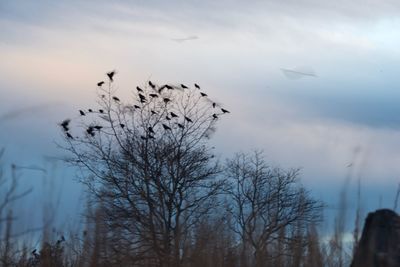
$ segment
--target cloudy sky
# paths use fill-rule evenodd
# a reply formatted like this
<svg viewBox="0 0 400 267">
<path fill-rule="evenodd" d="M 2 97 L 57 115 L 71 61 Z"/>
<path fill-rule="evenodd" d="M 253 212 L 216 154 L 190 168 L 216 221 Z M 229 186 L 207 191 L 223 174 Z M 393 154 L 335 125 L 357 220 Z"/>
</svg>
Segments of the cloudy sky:
<svg viewBox="0 0 400 267">
<path fill-rule="evenodd" d="M 356 179 L 360 178 L 365 210 L 381 207 L 392 207 L 400 174 L 400 91 L 398 87 L 400 64 L 400 4 L 396 1 L 322 1 L 314 0 L 260 1 L 225 1 L 0 1 L 0 146 L 7 148 L 4 163 L 41 166 L 56 170 L 44 174 L 25 170 L 22 176 L 25 186 L 34 186 L 32 198 L 36 200 L 46 191 L 65 210 L 64 214 L 73 214 L 77 206 L 82 206 L 82 189 L 74 180 L 74 171 L 60 163 L 48 159 L 65 153 L 55 145 L 62 140 L 57 124 L 66 117 L 78 117 L 78 108 L 90 108 L 95 104 L 96 82 L 104 78 L 105 72 L 116 68 L 119 96 L 128 98 L 132 89 L 150 79 L 158 83 L 176 82 L 188 84 L 199 83 L 209 95 L 233 112 L 221 122 L 212 141 L 223 159 L 239 151 L 264 150 L 268 161 L 283 168 L 302 167 L 302 182 L 330 205 L 335 206 L 339 192 L 347 176 L 351 176 L 349 191 L 355 193 Z M 302 75 L 287 70 L 313 75 Z M 349 205 L 354 207 L 354 198 Z"/>
</svg>

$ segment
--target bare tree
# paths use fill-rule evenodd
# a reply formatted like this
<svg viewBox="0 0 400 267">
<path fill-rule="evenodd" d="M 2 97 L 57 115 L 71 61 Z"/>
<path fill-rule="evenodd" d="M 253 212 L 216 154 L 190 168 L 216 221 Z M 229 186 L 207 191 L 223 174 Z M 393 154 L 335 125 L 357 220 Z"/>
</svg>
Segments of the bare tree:
<svg viewBox="0 0 400 267">
<path fill-rule="evenodd" d="M 69 130 L 69 121 L 64 121 L 61 125 L 64 131 L 68 150 L 74 155 L 69 159 L 71 163 L 80 165 L 87 171 L 82 180 L 102 207 L 103 221 L 108 227 L 108 241 L 117 237 L 129 253 L 131 263 L 159 266 L 180 266 L 185 260 L 187 253 L 185 249 L 194 225 L 218 203 L 217 196 L 225 183 L 218 175 L 221 170 L 212 153 L 208 141 L 220 116 L 228 111 L 217 106 L 204 93 L 199 91 L 199 86 L 192 88 L 182 85 L 167 85 L 159 86 L 149 82 L 149 86 L 137 87 L 133 95 L 133 100 L 126 104 L 115 95 L 112 74 L 106 89 L 103 84 L 99 82 L 99 108 L 87 111 L 80 110 L 83 134 L 76 136 Z"/>
<path fill-rule="evenodd" d="M 252 155 L 238 154 L 227 163 L 227 176 L 231 182 L 229 193 L 231 200 L 230 212 L 234 221 L 233 229 L 240 238 L 242 244 L 241 261 L 241 266 L 267 266 L 271 259 L 292 253 L 301 246 L 302 236 L 310 225 L 318 221 L 322 206 L 319 202 L 311 198 L 308 193 L 298 182 L 298 170 L 285 171 L 278 168 L 270 168 L 264 160 L 261 152 L 256 152 Z M 299 255 L 293 255 L 292 263 Z"/>
</svg>

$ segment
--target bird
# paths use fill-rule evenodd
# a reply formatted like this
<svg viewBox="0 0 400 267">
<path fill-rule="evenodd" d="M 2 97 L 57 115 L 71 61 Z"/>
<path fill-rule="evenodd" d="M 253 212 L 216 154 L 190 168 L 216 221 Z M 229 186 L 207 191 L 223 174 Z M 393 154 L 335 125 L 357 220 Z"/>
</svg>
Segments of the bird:
<svg viewBox="0 0 400 267">
<path fill-rule="evenodd" d="M 163 128 L 166 130 L 170 130 L 172 129 L 168 126 L 164 124 L 162 124 Z"/>
<path fill-rule="evenodd" d="M 189 87 L 185 86 L 187 85 L 181 84 L 181 86 L 183 89 L 187 89 Z"/>
<path fill-rule="evenodd" d="M 97 86 L 101 87 L 105 82 L 103 81 L 101 81 L 97 83 Z"/>
<path fill-rule="evenodd" d="M 103 109 L 99 109 L 100 114 L 101 113 L 104 113 L 104 110 Z"/>
<path fill-rule="evenodd" d="M 67 131 L 66 135 L 68 138 L 73 139 L 74 139 L 72 135 L 68 132 Z"/>
<path fill-rule="evenodd" d="M 69 119 L 64 119 L 66 120 L 62 121 L 60 125 L 64 128 L 68 127 L 69 124 L 71 120 Z"/>
<path fill-rule="evenodd" d="M 204 97 L 208 96 L 206 93 L 200 92 L 201 96 Z"/>
<path fill-rule="evenodd" d="M 121 123 L 120 122 L 120 127 L 123 129 L 125 126 L 125 124 Z"/>
<path fill-rule="evenodd" d="M 216 107 L 216 103 L 214 101 L 212 104 L 213 109 L 214 108 Z"/>
<path fill-rule="evenodd" d="M 184 129 L 184 126 L 182 124 L 178 123 L 177 122 L 178 127 L 182 129 Z"/>
<path fill-rule="evenodd" d="M 94 128 L 91 126 L 90 125 L 86 131 L 87 133 L 93 137 L 95 136 L 95 133 L 93 131 Z"/>
<path fill-rule="evenodd" d="M 151 88 L 155 89 L 155 85 L 150 81 L 148 83 L 150 87 L 153 87 Z"/>
<path fill-rule="evenodd" d="M 148 135 L 148 136 L 150 139 L 154 139 L 156 138 L 152 135 Z"/>
<path fill-rule="evenodd" d="M 110 71 L 112 72 L 108 72 L 107 75 L 111 82 L 113 82 L 113 76 L 115 75 L 115 71 Z"/>
<path fill-rule="evenodd" d="M 138 95 L 140 99 L 146 99 L 146 98 L 143 94 L 139 93 Z"/>
<path fill-rule="evenodd" d="M 165 87 L 170 90 L 174 89 L 173 88 L 173 87 L 167 84 L 166 83 Z"/>
<path fill-rule="evenodd" d="M 154 98 L 157 98 L 159 96 L 156 94 L 150 94 L 148 95 Z"/>
<path fill-rule="evenodd" d="M 211 116 L 213 116 L 213 119 L 218 119 L 218 117 L 215 113 Z"/>
<path fill-rule="evenodd" d="M 104 127 L 97 125 L 92 128 L 95 128 L 96 130 L 100 130 Z"/>
<path fill-rule="evenodd" d="M 178 117 L 178 115 L 174 114 L 176 113 L 170 112 L 171 117 Z"/>
<path fill-rule="evenodd" d="M 171 120 L 171 119 L 167 114 L 166 118 L 167 120 Z"/>
<path fill-rule="evenodd" d="M 153 110 L 151 110 L 151 114 L 154 115 L 159 114 Z"/>
<path fill-rule="evenodd" d="M 231 113 L 229 111 L 223 108 L 221 108 L 221 111 L 224 113 Z"/>
<path fill-rule="evenodd" d="M 191 119 L 186 116 L 185 117 L 184 116 L 185 120 L 191 123 L 193 122 Z"/>
<path fill-rule="evenodd" d="M 171 101 L 169 98 L 164 98 L 163 100 L 166 104 Z"/>
<path fill-rule="evenodd" d="M 138 92 L 143 92 L 143 88 L 142 90 L 138 85 L 136 88 Z"/>
<path fill-rule="evenodd" d="M 93 112 L 93 110 L 92 109 L 88 109 L 88 112 Z"/>
<path fill-rule="evenodd" d="M 79 112 L 81 116 L 85 116 L 85 113 L 81 110 L 79 110 Z"/>
<path fill-rule="evenodd" d="M 140 138 L 144 140 L 148 139 L 144 136 L 142 135 L 141 135 Z"/>
<path fill-rule="evenodd" d="M 195 88 L 200 89 L 200 87 L 197 83 L 193 84 L 195 85 Z"/>
<path fill-rule="evenodd" d="M 101 98 L 103 98 L 104 100 L 105 96 L 104 93 L 103 95 L 102 93 Z"/>
<path fill-rule="evenodd" d="M 155 134 L 155 133 L 152 127 L 148 127 L 149 132 Z"/>
<path fill-rule="evenodd" d="M 134 108 L 139 109 L 140 109 L 140 106 L 136 105 L 134 105 Z"/>
<path fill-rule="evenodd" d="M 118 97 L 114 96 L 112 98 L 114 101 L 119 102 L 120 100 Z"/>
<path fill-rule="evenodd" d="M 140 101 L 142 103 L 146 103 L 146 99 L 145 98 L 141 98 Z"/>
</svg>

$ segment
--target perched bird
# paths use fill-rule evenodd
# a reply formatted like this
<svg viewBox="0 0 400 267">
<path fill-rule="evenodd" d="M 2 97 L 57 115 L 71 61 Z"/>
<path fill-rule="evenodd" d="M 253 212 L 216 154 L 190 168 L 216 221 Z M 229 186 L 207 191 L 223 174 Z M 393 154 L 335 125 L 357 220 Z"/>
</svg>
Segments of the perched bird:
<svg viewBox="0 0 400 267">
<path fill-rule="evenodd" d="M 162 124 L 163 128 L 166 130 L 170 130 L 172 129 L 168 126 L 164 124 Z"/>
<path fill-rule="evenodd" d="M 69 124 L 71 120 L 69 119 L 65 119 L 65 120 L 60 123 L 62 124 L 60 124 L 63 128 L 68 127 Z"/>
<path fill-rule="evenodd" d="M 156 94 L 149 94 L 150 97 L 157 98 L 159 96 Z"/>
<path fill-rule="evenodd" d="M 178 127 L 182 129 L 184 129 L 184 126 L 182 124 L 178 123 L 177 122 Z"/>
<path fill-rule="evenodd" d="M 231 113 L 229 111 L 223 108 L 221 108 L 221 111 L 224 113 Z"/>
<path fill-rule="evenodd" d="M 171 117 L 178 117 L 178 115 L 174 114 L 176 113 L 170 112 Z"/>
<path fill-rule="evenodd" d="M 115 71 L 110 71 L 112 72 L 108 72 L 107 75 L 111 82 L 113 82 L 113 76 L 115 75 Z"/>
<path fill-rule="evenodd" d="M 142 103 L 146 103 L 146 99 L 145 98 L 141 98 L 140 101 Z"/>
<path fill-rule="evenodd" d="M 213 116 L 213 119 L 218 119 L 218 116 L 215 114 L 211 115 Z"/>
<path fill-rule="evenodd" d="M 166 104 L 171 101 L 169 98 L 164 98 L 163 100 Z"/>
<path fill-rule="evenodd" d="M 155 133 L 152 127 L 148 127 L 149 132 L 155 134 Z"/>
<path fill-rule="evenodd" d="M 79 112 L 81 116 L 85 116 L 85 113 L 81 110 L 79 110 Z"/>
<path fill-rule="evenodd" d="M 136 88 L 138 92 L 143 92 L 143 88 L 142 90 L 138 85 Z"/>
<path fill-rule="evenodd" d="M 185 117 L 184 116 L 185 120 L 191 123 L 193 122 L 191 119 L 186 116 Z"/>
<path fill-rule="evenodd" d="M 148 138 L 153 139 L 154 139 L 156 138 L 152 135 L 148 135 Z"/>
<path fill-rule="evenodd" d="M 194 84 L 197 89 L 200 89 L 200 86 L 196 83 Z"/>
<path fill-rule="evenodd" d="M 185 86 L 187 85 L 181 84 L 181 86 L 183 89 L 187 89 L 189 87 Z"/>
<path fill-rule="evenodd" d="M 88 109 L 88 112 L 93 112 L 93 110 L 92 109 Z"/>
<path fill-rule="evenodd" d="M 204 97 L 208 96 L 206 93 L 200 92 L 201 96 Z"/>
<path fill-rule="evenodd" d="M 104 93 L 103 95 L 102 93 L 101 98 L 103 98 L 104 100 L 105 96 Z"/>
<path fill-rule="evenodd" d="M 138 95 L 140 99 L 142 99 L 146 100 L 146 98 L 143 94 L 139 93 Z"/>
<path fill-rule="evenodd" d="M 150 87 L 153 87 L 151 88 L 155 89 L 155 85 L 150 81 L 148 83 Z"/>
<path fill-rule="evenodd" d="M 91 126 L 90 125 L 86 131 L 87 133 L 93 137 L 95 136 L 95 133 L 93 131 L 94 128 Z"/>
<path fill-rule="evenodd" d="M 120 122 L 120 127 L 123 129 L 125 126 L 125 124 L 121 123 Z"/>
<path fill-rule="evenodd" d="M 134 108 L 139 109 L 141 108 L 137 105 L 134 105 Z"/>
<path fill-rule="evenodd" d="M 167 115 L 166 118 L 168 121 L 172 119 Z"/>
<path fill-rule="evenodd" d="M 104 81 L 101 81 L 97 83 L 97 86 L 101 87 L 104 83 Z"/>
<path fill-rule="evenodd" d="M 172 90 L 173 88 L 173 87 L 167 84 L 165 86 L 168 90 Z"/>
<path fill-rule="evenodd" d="M 96 130 L 100 130 L 104 127 L 97 125 L 92 128 L 95 128 Z"/>
<path fill-rule="evenodd" d="M 154 115 L 159 114 L 153 110 L 151 110 L 151 114 Z"/>
<path fill-rule="evenodd" d="M 119 102 L 120 100 L 118 97 L 114 96 L 112 98 L 114 101 Z"/>
<path fill-rule="evenodd" d="M 103 109 L 99 109 L 100 114 L 101 113 L 104 113 L 104 110 Z"/>
<path fill-rule="evenodd" d="M 214 103 L 216 102 L 212 103 L 213 108 L 217 107 L 216 106 L 216 103 Z"/>
<path fill-rule="evenodd" d="M 144 136 L 142 135 L 141 135 L 140 138 L 144 140 L 148 139 Z"/>
<path fill-rule="evenodd" d="M 66 135 L 68 138 L 73 139 L 74 139 L 72 135 L 68 132 L 67 131 Z"/>
</svg>

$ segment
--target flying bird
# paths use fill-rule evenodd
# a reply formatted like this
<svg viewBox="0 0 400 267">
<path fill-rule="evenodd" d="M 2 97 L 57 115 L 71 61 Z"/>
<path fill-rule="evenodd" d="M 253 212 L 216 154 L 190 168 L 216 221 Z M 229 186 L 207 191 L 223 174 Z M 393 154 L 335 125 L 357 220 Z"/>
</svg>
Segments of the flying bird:
<svg viewBox="0 0 400 267">
<path fill-rule="evenodd" d="M 191 119 L 186 116 L 185 117 L 184 116 L 185 120 L 191 123 L 193 122 Z"/>
<path fill-rule="evenodd" d="M 221 108 L 221 110 L 224 114 L 227 113 L 231 113 L 229 111 L 223 108 Z"/>
<path fill-rule="evenodd" d="M 97 86 L 101 87 L 105 82 L 103 81 L 101 81 L 97 83 Z"/>
<path fill-rule="evenodd" d="M 114 76 L 116 72 L 114 71 L 110 71 L 112 72 L 108 72 L 107 75 L 111 82 L 113 82 L 113 76 Z"/>
<path fill-rule="evenodd" d="M 198 36 L 192 35 L 193 36 L 189 36 L 184 38 L 173 38 L 170 40 L 180 43 L 191 40 L 195 40 L 199 38 Z"/>
<path fill-rule="evenodd" d="M 200 92 L 200 93 L 202 97 L 207 97 L 208 95 L 206 93 Z"/>
<path fill-rule="evenodd" d="M 162 124 L 163 128 L 166 130 L 170 130 L 172 129 L 168 126 L 164 124 Z"/>
<path fill-rule="evenodd" d="M 193 84 L 195 85 L 195 88 L 200 89 L 200 87 L 197 83 Z"/>
<path fill-rule="evenodd" d="M 143 88 L 142 90 L 138 85 L 136 88 L 138 92 L 143 92 Z"/>
<path fill-rule="evenodd" d="M 114 96 L 112 98 L 114 101 L 119 102 L 120 100 L 118 97 Z"/>
<path fill-rule="evenodd" d="M 171 117 L 178 117 L 178 115 L 174 114 L 176 113 L 170 112 Z"/>
<path fill-rule="evenodd" d="M 79 110 L 79 112 L 81 116 L 85 116 L 85 113 L 81 110 Z"/>
</svg>

